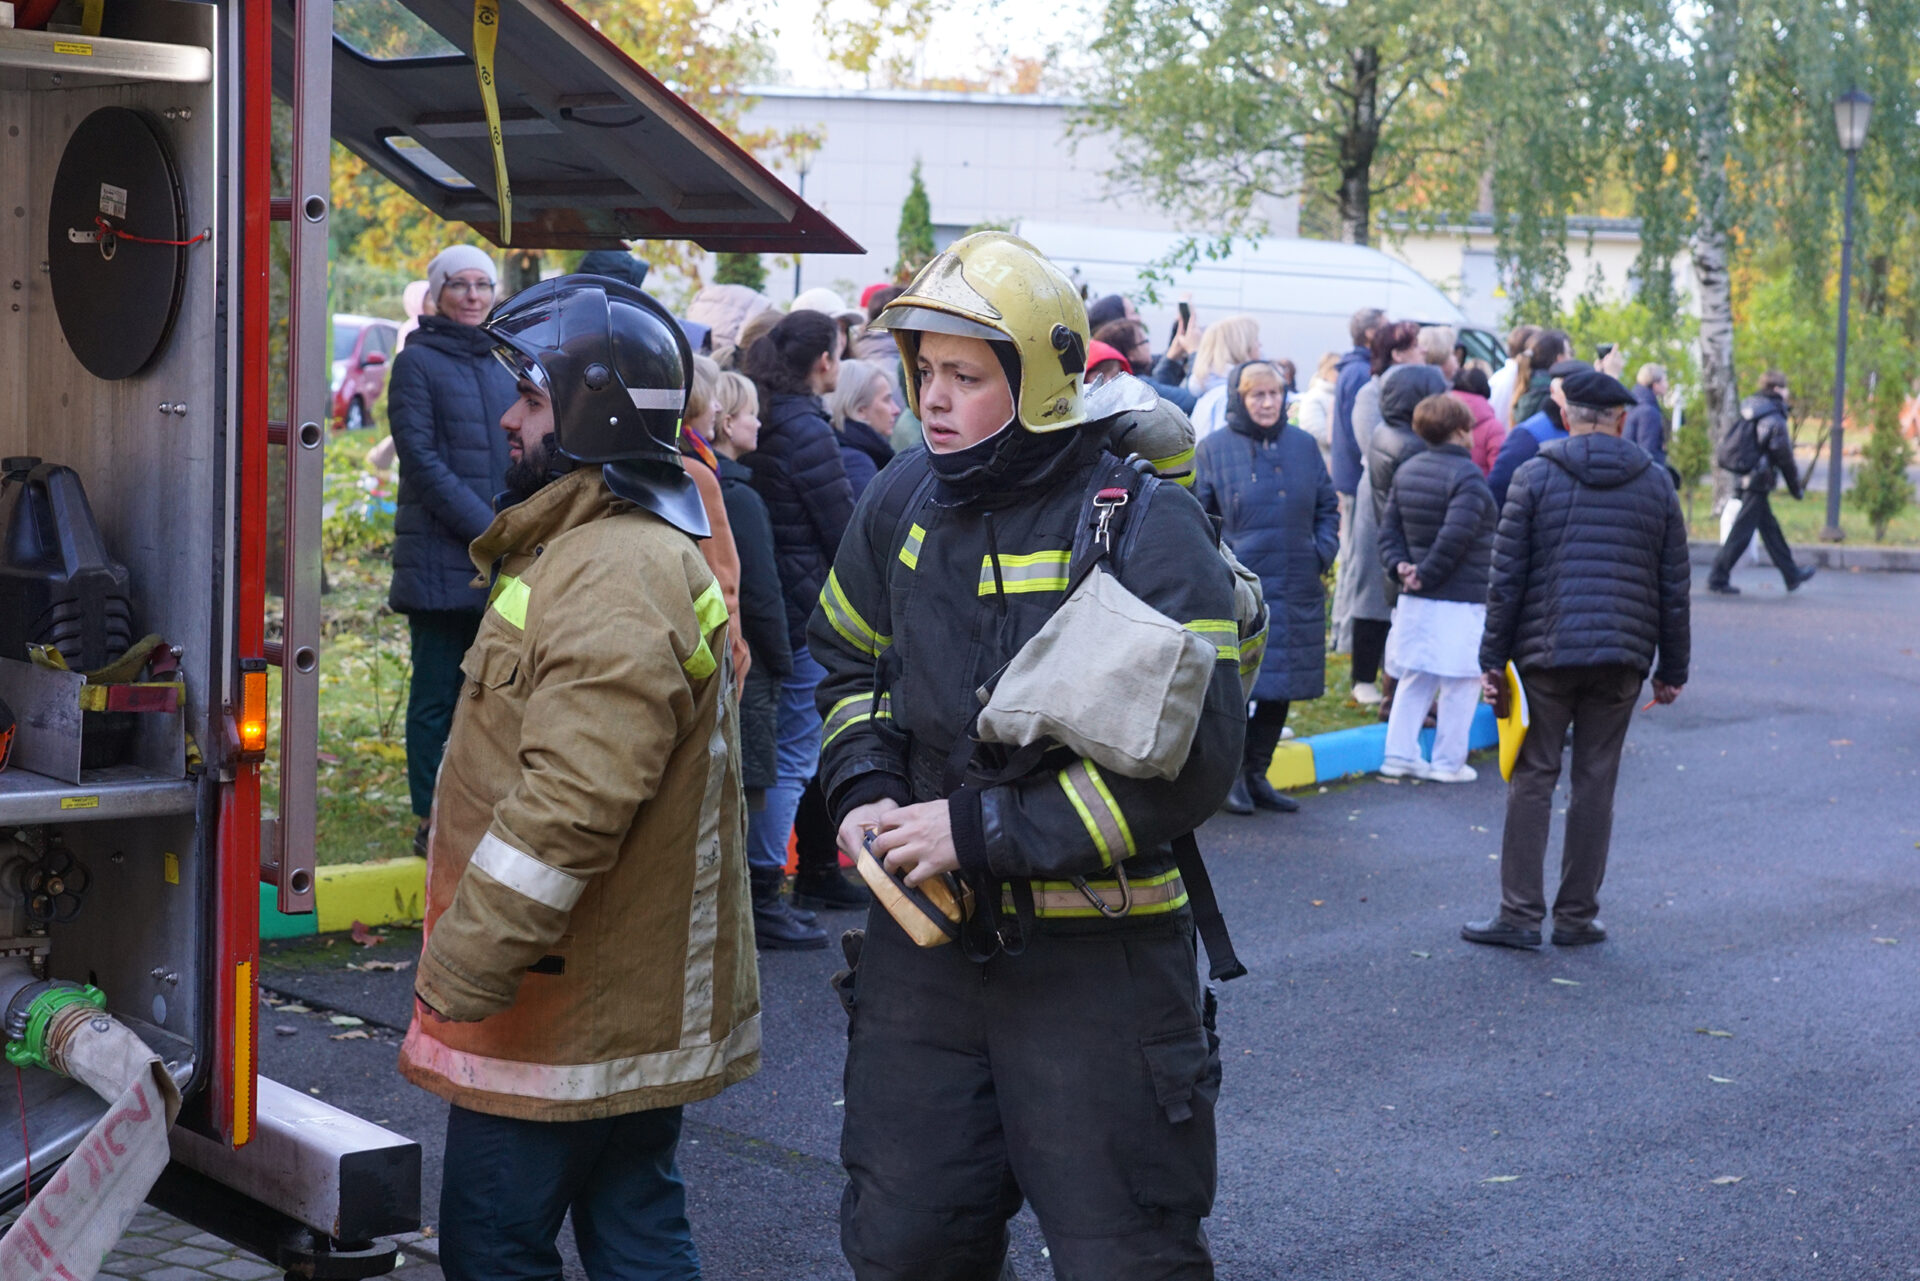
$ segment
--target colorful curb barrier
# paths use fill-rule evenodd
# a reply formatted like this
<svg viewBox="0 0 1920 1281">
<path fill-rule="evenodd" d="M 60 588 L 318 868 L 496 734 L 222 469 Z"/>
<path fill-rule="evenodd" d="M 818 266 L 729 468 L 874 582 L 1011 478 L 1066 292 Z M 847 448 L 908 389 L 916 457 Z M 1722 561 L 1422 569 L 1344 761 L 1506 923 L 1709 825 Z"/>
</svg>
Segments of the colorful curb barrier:
<svg viewBox="0 0 1920 1281">
<path fill-rule="evenodd" d="M 1379 723 L 1282 742 L 1267 773 L 1270 784 L 1279 789 L 1297 789 L 1378 770 L 1383 762 L 1387 725 Z M 1477 708 L 1470 733 L 1470 750 L 1496 747 L 1498 743 L 1497 723 L 1490 705 Z M 1423 752 L 1430 752 L 1434 730 L 1423 730 L 1420 739 Z"/>
<path fill-rule="evenodd" d="M 281 940 L 349 930 L 356 920 L 369 926 L 418 922 L 423 916 L 425 897 L 425 859 L 410 857 L 366 863 L 322 866 L 316 870 L 315 914 L 291 916 L 277 912 L 273 887 L 261 886 L 261 938 Z M 1277 789 L 1298 789 L 1378 770 L 1383 760 L 1386 725 L 1375 724 L 1283 742 L 1277 750 L 1267 777 Z M 1469 743 L 1473 750 L 1495 747 L 1499 739 L 1491 707 L 1481 706 L 1476 712 Z M 1430 751 L 1433 731 L 1425 730 L 1421 737 L 1422 749 Z"/>
<path fill-rule="evenodd" d="M 369 926 L 418 922 L 424 914 L 426 860 L 412 856 L 358 864 L 325 865 L 315 869 L 315 913 L 289 916 L 277 912 L 274 887 L 261 887 L 261 935 L 263 939 L 286 939 L 349 930 L 356 920 Z"/>
</svg>

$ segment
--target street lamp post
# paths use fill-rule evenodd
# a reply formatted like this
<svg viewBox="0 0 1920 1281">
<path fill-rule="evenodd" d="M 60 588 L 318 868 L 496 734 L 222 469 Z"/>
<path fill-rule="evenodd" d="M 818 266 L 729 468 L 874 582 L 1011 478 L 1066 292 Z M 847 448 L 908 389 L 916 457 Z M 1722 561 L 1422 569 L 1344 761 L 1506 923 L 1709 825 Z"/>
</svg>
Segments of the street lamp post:
<svg viewBox="0 0 1920 1281">
<path fill-rule="evenodd" d="M 1844 412 L 1856 163 L 1858 153 L 1865 140 L 1872 103 L 1869 94 L 1852 87 L 1834 101 L 1835 121 L 1839 142 L 1848 159 L 1843 221 L 1843 237 L 1839 292 L 1836 365 L 1833 407 L 1829 438 L 1830 451 L 1826 522 L 1821 534 L 1822 541 L 1840 542 L 1845 538 L 1839 522 L 1843 475 L 1843 416 Z"/>
<path fill-rule="evenodd" d="M 804 138 L 796 141 L 790 149 L 796 167 L 798 182 L 797 196 L 804 202 L 806 189 L 806 179 L 814 159 L 815 149 L 811 138 Z M 801 293 L 802 255 L 796 251 L 794 258 L 794 297 L 798 297 Z"/>
</svg>

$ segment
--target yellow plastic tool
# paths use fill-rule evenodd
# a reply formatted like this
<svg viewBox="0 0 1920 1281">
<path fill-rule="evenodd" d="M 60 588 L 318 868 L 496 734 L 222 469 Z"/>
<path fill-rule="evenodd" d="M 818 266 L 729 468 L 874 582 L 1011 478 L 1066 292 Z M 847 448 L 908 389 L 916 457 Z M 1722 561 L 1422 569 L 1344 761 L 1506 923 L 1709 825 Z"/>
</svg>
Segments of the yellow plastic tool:
<svg viewBox="0 0 1920 1281">
<path fill-rule="evenodd" d="M 1515 665 L 1510 661 L 1506 668 L 1507 694 L 1506 715 L 1498 717 L 1499 759 L 1502 778 L 1509 782 L 1529 725 L 1529 714 L 1524 688 Z"/>
</svg>

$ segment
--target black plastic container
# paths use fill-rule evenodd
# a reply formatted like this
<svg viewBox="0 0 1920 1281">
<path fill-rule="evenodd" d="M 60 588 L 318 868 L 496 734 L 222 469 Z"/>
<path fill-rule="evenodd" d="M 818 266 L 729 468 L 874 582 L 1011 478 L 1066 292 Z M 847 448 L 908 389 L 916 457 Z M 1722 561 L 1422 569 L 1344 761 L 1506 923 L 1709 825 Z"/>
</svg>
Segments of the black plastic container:
<svg viewBox="0 0 1920 1281">
<path fill-rule="evenodd" d="M 0 657 L 26 661 L 28 644 L 50 644 L 60 652 L 70 669 L 81 672 L 99 669 L 123 655 L 135 641 L 128 570 L 108 555 L 79 477 L 71 468 L 27 457 L 0 460 L 5 480 L 0 486 Z M 99 768 L 123 760 L 135 726 L 130 713 L 87 713 L 83 723 L 82 768 Z"/>
</svg>

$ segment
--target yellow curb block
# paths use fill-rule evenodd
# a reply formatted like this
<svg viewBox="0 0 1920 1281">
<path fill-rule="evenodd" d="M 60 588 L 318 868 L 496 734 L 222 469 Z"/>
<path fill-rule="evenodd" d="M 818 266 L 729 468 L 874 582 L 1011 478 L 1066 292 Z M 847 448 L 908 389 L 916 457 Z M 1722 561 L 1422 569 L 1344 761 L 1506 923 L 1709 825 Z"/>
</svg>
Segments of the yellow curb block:
<svg viewBox="0 0 1920 1281">
<path fill-rule="evenodd" d="M 324 933 L 348 930 L 356 920 L 370 926 L 418 922 L 424 915 L 426 860 L 410 855 L 404 858 L 356 864 L 329 865 L 316 869 L 315 899 L 318 931 Z"/>
<path fill-rule="evenodd" d="M 1313 752 L 1306 742 L 1288 741 L 1278 744 L 1267 774 L 1269 783 L 1277 789 L 1283 790 L 1311 786 L 1317 782 Z"/>
</svg>

